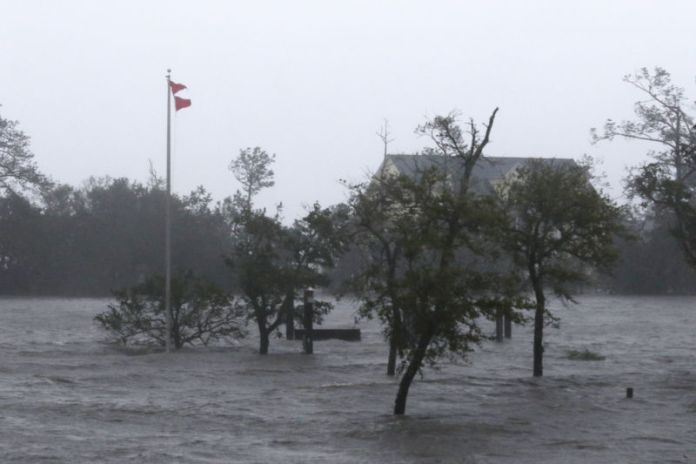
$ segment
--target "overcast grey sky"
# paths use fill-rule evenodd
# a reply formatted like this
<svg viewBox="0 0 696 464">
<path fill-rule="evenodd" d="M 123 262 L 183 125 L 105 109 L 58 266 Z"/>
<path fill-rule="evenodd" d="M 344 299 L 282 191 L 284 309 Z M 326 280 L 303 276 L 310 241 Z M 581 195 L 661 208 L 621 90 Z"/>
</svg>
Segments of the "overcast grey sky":
<svg viewBox="0 0 696 464">
<path fill-rule="evenodd" d="M 185 193 L 202 183 L 219 200 L 238 188 L 227 166 L 241 148 L 258 145 L 277 155 L 275 187 L 259 198 L 265 206 L 283 200 L 288 220 L 300 214 L 302 205 L 318 200 L 327 205 L 344 199 L 345 193 L 337 179 L 360 180 L 382 161 L 382 143 L 375 134 L 385 117 L 390 121 L 394 139 L 389 151 L 411 153 L 428 144 L 412 130 L 429 116 L 457 110 L 482 122 L 497 105 L 500 109 L 488 155 L 581 157 L 585 153 L 600 157 L 616 193 L 626 165 L 639 163 L 646 148 L 635 144 L 615 143 L 592 147 L 588 131 L 608 118 L 630 118 L 637 93 L 620 79 L 644 66 L 663 66 L 692 96 L 696 71 L 696 2 L 691 0 L 515 1 L 134 1 L 0 0 L 0 113 L 18 121 L 31 138 L 39 167 L 56 180 L 79 186 L 89 175 L 148 179 L 148 159 L 163 174 L 165 159 L 165 69 L 173 68 L 172 79 L 189 87 L 184 96 L 193 99 L 193 106 L 179 112 L 175 125 L 173 176 L 174 191 Z"/>
</svg>

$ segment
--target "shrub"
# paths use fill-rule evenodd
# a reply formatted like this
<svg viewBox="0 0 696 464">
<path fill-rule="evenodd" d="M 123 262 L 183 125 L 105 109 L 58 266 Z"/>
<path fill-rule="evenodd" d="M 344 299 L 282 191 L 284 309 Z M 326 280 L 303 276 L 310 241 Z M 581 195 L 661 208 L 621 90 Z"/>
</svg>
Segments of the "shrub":
<svg viewBox="0 0 696 464">
<path fill-rule="evenodd" d="M 571 360 L 590 361 L 597 361 L 604 360 L 605 357 L 595 352 L 590 351 L 587 348 L 581 351 L 575 350 L 567 350 L 567 358 Z"/>
<path fill-rule="evenodd" d="M 198 343 L 205 345 L 212 341 L 227 337 L 240 337 L 244 335 L 239 309 L 234 306 L 230 297 L 222 290 L 213 284 L 195 276 L 191 272 L 184 275 L 175 277 L 171 280 L 171 303 L 170 312 L 172 321 L 170 335 L 174 348 L 179 349 L 185 344 L 194 345 Z M 166 328 L 164 286 L 164 278 L 160 275 L 154 275 L 135 287 L 114 291 L 118 303 L 108 305 L 108 310 L 96 316 L 95 320 L 124 345 L 131 341 L 153 341 L 164 347 Z"/>
</svg>

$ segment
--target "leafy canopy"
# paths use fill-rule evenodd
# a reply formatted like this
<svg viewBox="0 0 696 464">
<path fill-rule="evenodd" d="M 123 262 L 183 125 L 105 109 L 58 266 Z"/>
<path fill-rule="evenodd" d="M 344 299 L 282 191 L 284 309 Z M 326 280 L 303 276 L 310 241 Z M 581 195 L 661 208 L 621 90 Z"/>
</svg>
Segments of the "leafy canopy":
<svg viewBox="0 0 696 464">
<path fill-rule="evenodd" d="M 692 267 L 696 267 L 696 120 L 693 110 L 693 104 L 689 104 L 684 94 L 684 89 L 672 84 L 670 74 L 664 69 L 657 67 L 651 71 L 645 68 L 633 75 L 627 75 L 623 80 L 638 90 L 644 99 L 634 103 L 635 119 L 618 122 L 608 118 L 602 132 L 592 128 L 593 141 L 598 142 L 618 138 L 651 142 L 655 148 L 649 152 L 651 160 L 634 169 L 628 179 L 627 190 L 631 195 L 642 200 L 643 206 L 670 210 L 673 215 L 672 231 L 682 246 L 686 259 Z"/>
<path fill-rule="evenodd" d="M 206 346 L 212 341 L 230 337 L 240 337 L 244 334 L 241 322 L 241 314 L 227 294 L 216 286 L 187 272 L 182 276 L 176 276 L 172 279 L 171 322 L 171 339 L 177 349 L 189 344 L 201 343 Z M 106 330 L 124 344 L 133 341 L 153 341 L 164 347 L 166 336 L 166 321 L 164 305 L 164 278 L 159 275 L 153 275 L 135 287 L 114 291 L 118 303 L 109 305 L 107 311 L 96 316 L 95 320 Z"/>
<path fill-rule="evenodd" d="M 530 278 L 551 286 L 558 295 L 571 298 L 569 285 L 586 281 L 589 276 L 588 267 L 606 270 L 619 257 L 614 245 L 615 237 L 625 231 L 621 221 L 623 213 L 613 202 L 592 186 L 588 169 L 569 160 L 553 160 L 535 159 L 518 169 L 515 176 L 502 187 L 499 199 L 503 209 L 508 213 L 508 224 L 503 230 L 503 243 L 517 264 L 530 273 Z"/>
<path fill-rule="evenodd" d="M 40 173 L 34 161 L 34 156 L 30 149 L 30 141 L 28 136 L 18 128 L 18 122 L 3 118 L 0 114 L 0 189 L 4 192 L 12 190 L 22 190 L 32 187 L 42 187 L 50 184 L 45 176 Z"/>
</svg>

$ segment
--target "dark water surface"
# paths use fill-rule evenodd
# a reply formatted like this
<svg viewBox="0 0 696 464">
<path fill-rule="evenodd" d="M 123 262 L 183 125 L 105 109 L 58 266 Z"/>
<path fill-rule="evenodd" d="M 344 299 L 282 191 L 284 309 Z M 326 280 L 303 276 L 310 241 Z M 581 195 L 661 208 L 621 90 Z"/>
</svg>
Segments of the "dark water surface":
<svg viewBox="0 0 696 464">
<path fill-rule="evenodd" d="M 0 463 L 361 463 L 696 463 L 696 298 L 585 297 L 578 306 L 558 307 L 561 328 L 548 328 L 544 379 L 531 378 L 531 328 L 514 327 L 513 339 L 501 344 L 487 343 L 470 357 L 470 362 L 445 362 L 439 371 L 428 370 L 412 387 L 405 418 L 390 415 L 397 382 L 384 376 L 386 348 L 375 322 L 361 323 L 363 342 L 315 342 L 315 356 L 301 356 L 299 343 L 273 339 L 269 357 L 257 356 L 254 336 L 236 345 L 187 349 L 169 355 L 145 350 L 124 350 L 108 343 L 91 318 L 105 308 L 105 299 L 0 299 Z M 352 327 L 354 304 L 342 301 L 325 326 Z M 607 357 L 602 361 L 575 361 L 567 358 L 567 351 L 587 349 Z M 625 399 L 625 387 L 635 388 L 635 399 Z"/>
</svg>

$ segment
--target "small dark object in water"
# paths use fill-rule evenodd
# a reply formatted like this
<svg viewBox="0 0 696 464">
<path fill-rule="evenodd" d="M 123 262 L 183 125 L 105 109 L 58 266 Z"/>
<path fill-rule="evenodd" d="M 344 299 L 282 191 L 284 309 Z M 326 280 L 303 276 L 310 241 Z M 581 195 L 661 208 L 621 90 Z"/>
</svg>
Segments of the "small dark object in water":
<svg viewBox="0 0 696 464">
<path fill-rule="evenodd" d="M 361 333 L 360 329 L 313 329 L 313 337 L 314 341 L 321 340 L 337 339 L 345 341 L 361 341 Z M 303 329 L 295 329 L 295 340 L 302 340 L 305 333 Z"/>
<path fill-rule="evenodd" d="M 633 394 L 634 392 L 632 387 L 628 387 L 626 390 L 626 398 L 630 399 L 633 398 Z"/>
<path fill-rule="evenodd" d="M 597 353 L 587 350 L 589 349 L 585 349 L 581 351 L 577 350 L 571 350 L 567 351 L 567 358 L 572 360 L 585 361 L 600 361 L 605 359 L 605 357 Z"/>
</svg>

